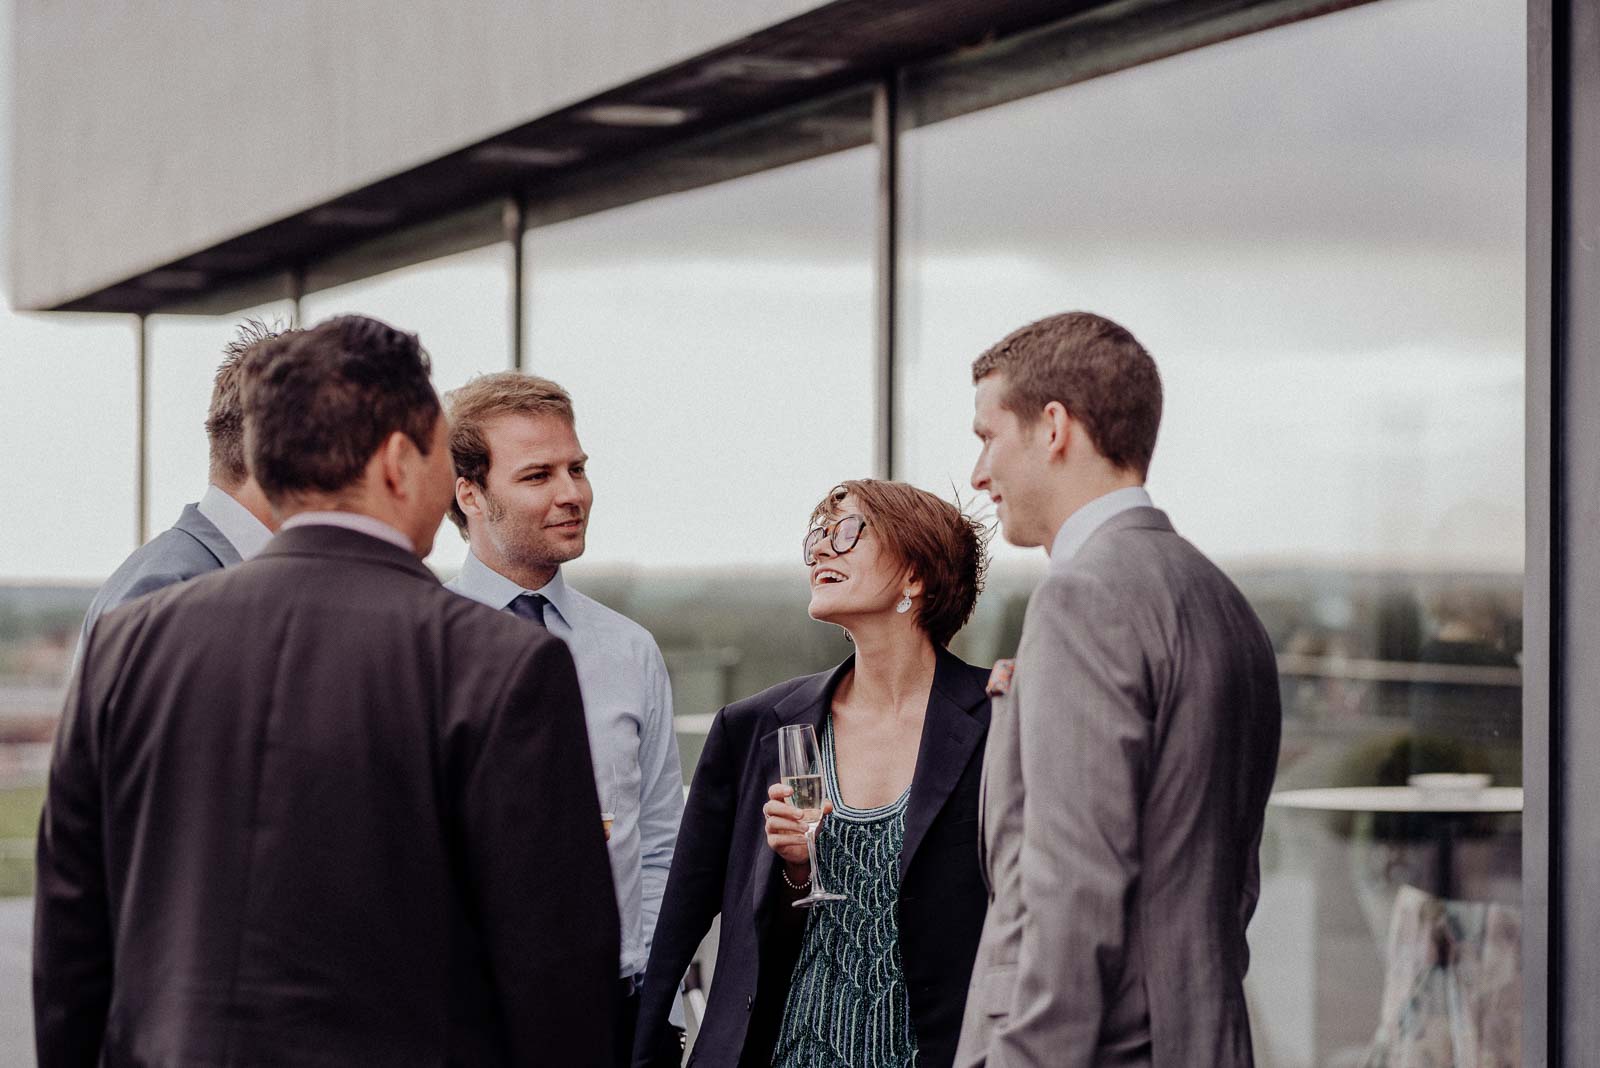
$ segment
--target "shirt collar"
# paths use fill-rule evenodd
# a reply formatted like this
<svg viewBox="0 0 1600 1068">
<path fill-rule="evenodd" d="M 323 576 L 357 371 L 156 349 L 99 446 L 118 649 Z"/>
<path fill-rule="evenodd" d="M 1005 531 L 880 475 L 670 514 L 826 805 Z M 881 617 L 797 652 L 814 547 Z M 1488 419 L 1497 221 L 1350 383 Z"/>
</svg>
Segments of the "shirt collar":
<svg viewBox="0 0 1600 1068">
<path fill-rule="evenodd" d="M 389 524 L 372 516 L 348 511 L 308 511 L 294 514 L 281 525 L 281 530 L 310 525 L 328 525 L 352 530 L 390 543 L 414 555 L 417 549 L 409 537 Z"/>
<path fill-rule="evenodd" d="M 572 595 L 559 567 L 550 581 L 536 590 L 529 590 L 491 568 L 469 551 L 460 571 L 452 585 L 458 592 L 497 609 L 505 609 L 515 599 L 525 593 L 536 593 L 545 598 L 554 608 L 565 624 L 572 626 Z"/>
<path fill-rule="evenodd" d="M 259 553 L 271 539 L 273 533 L 232 495 L 214 484 L 209 484 L 197 505 L 198 510 L 205 519 L 212 523 L 234 548 L 242 560 L 247 560 Z"/>
<path fill-rule="evenodd" d="M 1155 506 L 1144 486 L 1133 486 L 1116 490 L 1095 499 L 1082 506 L 1065 521 L 1055 536 L 1050 553 L 1051 567 L 1059 567 L 1068 563 L 1097 530 L 1115 515 L 1134 508 Z"/>
</svg>

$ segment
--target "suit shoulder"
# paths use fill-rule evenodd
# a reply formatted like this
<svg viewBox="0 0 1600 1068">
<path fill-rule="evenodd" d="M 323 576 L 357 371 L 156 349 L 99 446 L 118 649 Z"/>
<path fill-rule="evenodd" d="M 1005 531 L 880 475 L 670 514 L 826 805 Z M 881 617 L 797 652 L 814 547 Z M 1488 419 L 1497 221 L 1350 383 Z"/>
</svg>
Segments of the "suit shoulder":
<svg viewBox="0 0 1600 1068">
<path fill-rule="evenodd" d="M 994 667 L 983 667 L 960 660 L 960 667 L 961 673 L 969 683 L 977 686 L 979 690 L 986 691 L 988 682 Z"/>
<path fill-rule="evenodd" d="M 109 611 L 147 593 L 220 569 L 221 565 L 214 555 L 192 536 L 175 528 L 169 528 L 156 536 L 129 555 L 102 585 L 95 599 L 99 612 Z"/>
<path fill-rule="evenodd" d="M 1113 583 L 1109 577 L 1080 557 L 1062 567 L 1053 566 L 1043 579 L 1035 588 L 1029 602 L 1029 614 L 1046 609 L 1114 601 Z"/>
<path fill-rule="evenodd" d="M 763 715 L 797 691 L 809 685 L 818 683 L 832 672 L 822 672 L 810 675 L 796 677 L 776 684 L 758 693 L 735 701 L 725 706 L 719 713 L 727 729 L 752 728 L 760 721 Z"/>
</svg>

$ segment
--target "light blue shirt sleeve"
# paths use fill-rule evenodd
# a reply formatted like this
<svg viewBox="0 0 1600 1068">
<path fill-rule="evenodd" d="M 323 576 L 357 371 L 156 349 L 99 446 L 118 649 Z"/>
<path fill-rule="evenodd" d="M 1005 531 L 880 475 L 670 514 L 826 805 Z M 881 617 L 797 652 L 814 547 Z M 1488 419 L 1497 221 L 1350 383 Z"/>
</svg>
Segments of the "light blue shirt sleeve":
<svg viewBox="0 0 1600 1068">
<path fill-rule="evenodd" d="M 671 688 L 665 663 L 658 649 L 652 648 L 647 684 L 650 697 L 641 728 L 639 747 L 640 775 L 639 833 L 642 927 L 646 960 L 650 949 L 663 898 L 683 810 L 683 788 L 681 764 L 674 727 Z M 676 1026 L 683 1026 L 681 1003 L 675 999 L 671 1019 Z"/>
</svg>

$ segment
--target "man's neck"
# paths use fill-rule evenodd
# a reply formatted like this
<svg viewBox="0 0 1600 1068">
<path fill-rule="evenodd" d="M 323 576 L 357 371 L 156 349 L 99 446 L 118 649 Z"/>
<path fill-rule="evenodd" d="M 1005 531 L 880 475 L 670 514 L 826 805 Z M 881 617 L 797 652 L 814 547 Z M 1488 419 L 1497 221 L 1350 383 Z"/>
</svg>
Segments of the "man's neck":
<svg viewBox="0 0 1600 1068">
<path fill-rule="evenodd" d="M 414 538 L 394 524 L 390 518 L 351 508 L 312 507 L 296 509 L 293 513 L 282 513 L 281 529 L 289 529 L 296 526 L 323 524 L 345 527 L 383 540 L 420 557 L 424 555 L 417 545 Z"/>
<path fill-rule="evenodd" d="M 553 580 L 559 569 L 559 564 L 540 564 L 518 565 L 496 552 L 492 544 L 486 544 L 487 540 L 480 537 L 469 539 L 470 549 L 479 562 L 491 570 L 517 584 L 525 590 L 537 591 Z"/>
<path fill-rule="evenodd" d="M 214 478 L 209 481 L 211 486 L 226 494 L 248 511 L 253 517 L 269 530 L 275 531 L 279 525 L 269 503 L 254 479 L 248 479 L 244 482 L 231 486 Z"/>
<path fill-rule="evenodd" d="M 1118 490 L 1143 486 L 1143 478 L 1136 473 L 1111 469 L 1088 478 L 1074 479 L 1069 492 L 1064 493 L 1057 502 L 1049 521 L 1049 538 L 1044 543 L 1044 549 L 1049 553 L 1056 537 L 1069 519 L 1088 504 Z"/>
</svg>

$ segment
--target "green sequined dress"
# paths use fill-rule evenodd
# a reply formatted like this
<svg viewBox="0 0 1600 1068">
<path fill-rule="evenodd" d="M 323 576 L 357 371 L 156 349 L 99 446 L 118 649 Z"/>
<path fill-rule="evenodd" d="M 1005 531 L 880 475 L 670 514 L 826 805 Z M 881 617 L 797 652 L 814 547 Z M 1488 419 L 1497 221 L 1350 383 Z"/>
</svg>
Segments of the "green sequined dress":
<svg viewBox="0 0 1600 1068">
<path fill-rule="evenodd" d="M 792 975 L 772 1068 L 902 1068 L 916 1064 L 916 1047 L 898 940 L 899 863 L 909 790 L 890 805 L 872 809 L 853 809 L 840 804 L 830 716 L 819 741 L 827 790 L 837 806 L 818 828 L 817 861 L 824 887 L 849 899 L 821 904 L 809 909 L 800 954 Z"/>
</svg>

